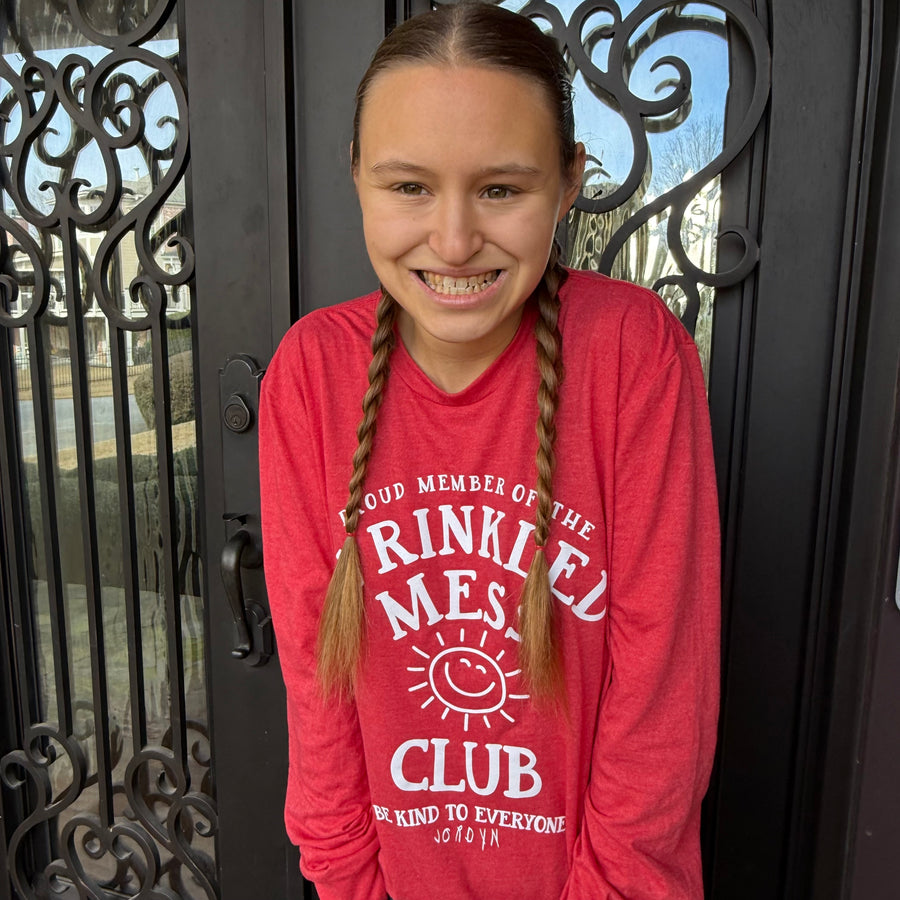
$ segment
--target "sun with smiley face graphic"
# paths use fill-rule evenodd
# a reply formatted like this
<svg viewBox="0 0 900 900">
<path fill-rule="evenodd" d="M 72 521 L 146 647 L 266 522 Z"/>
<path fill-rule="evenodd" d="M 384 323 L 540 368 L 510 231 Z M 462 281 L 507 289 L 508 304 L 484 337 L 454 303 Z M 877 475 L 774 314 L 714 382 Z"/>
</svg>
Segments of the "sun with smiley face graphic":
<svg viewBox="0 0 900 900">
<path fill-rule="evenodd" d="M 460 629 L 458 645 L 449 646 L 440 631 L 433 632 L 441 650 L 433 654 L 413 645 L 412 650 L 424 660 L 422 665 L 407 666 L 407 671 L 422 679 L 409 688 L 409 692 L 428 691 L 428 695 L 419 708 L 425 709 L 436 701 L 443 706 L 442 720 L 455 711 L 463 716 L 463 730 L 468 731 L 471 717 L 480 717 L 486 727 L 491 728 L 491 715 L 497 713 L 511 723 L 516 720 L 505 707 L 508 701 L 524 701 L 530 696 L 526 693 L 515 693 L 511 684 L 522 673 L 518 667 L 506 672 L 502 660 L 506 651 L 501 649 L 494 657 L 483 650 L 489 631 L 482 631 L 478 648 L 465 643 L 465 629 Z"/>
</svg>

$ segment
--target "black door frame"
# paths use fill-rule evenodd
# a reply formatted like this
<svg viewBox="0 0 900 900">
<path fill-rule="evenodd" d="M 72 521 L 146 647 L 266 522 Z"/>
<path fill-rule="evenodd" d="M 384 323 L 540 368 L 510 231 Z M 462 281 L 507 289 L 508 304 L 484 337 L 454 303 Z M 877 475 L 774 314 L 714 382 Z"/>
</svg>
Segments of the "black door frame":
<svg viewBox="0 0 900 900">
<path fill-rule="evenodd" d="M 813 8 L 798 2 L 770 3 L 773 62 L 772 94 L 765 152 L 761 254 L 749 319 L 745 404 L 736 402 L 725 531 L 725 669 L 718 773 L 710 803 L 714 834 L 709 851 L 711 896 L 724 898 L 809 896 L 822 756 L 821 733 L 830 716 L 829 635 L 834 623 L 834 565 L 839 546 L 838 520 L 847 432 L 846 376 L 853 362 L 852 343 L 860 293 L 860 240 L 869 189 L 866 155 L 872 157 L 872 71 L 879 63 L 880 3 L 863 4 L 857 9 L 833 1 Z M 801 33 L 806 40 L 803 53 L 794 42 Z M 716 422 L 716 392 L 710 400 Z M 798 135 L 816 135 L 814 140 L 797 140 Z"/>
<path fill-rule="evenodd" d="M 290 322 L 290 297 L 294 295 L 292 252 L 293 239 L 288 155 L 293 108 L 289 77 L 290 4 L 267 0 L 258 4 L 232 0 L 211 4 L 186 0 L 185 29 L 189 87 L 197 299 L 196 362 L 204 515 L 202 541 L 205 571 L 211 742 L 218 817 L 217 854 L 222 900 L 242 900 L 254 896 L 303 896 L 296 855 L 285 837 L 281 812 L 286 771 L 283 687 L 276 659 L 258 668 L 231 656 L 235 632 L 218 567 L 225 543 L 241 525 L 260 544 L 255 418 L 247 432 L 234 435 L 223 426 L 220 373 L 229 358 L 243 353 L 264 366 L 270 358 L 276 337 Z M 265 603 L 262 569 L 242 568 L 245 597 Z M 248 392 L 244 396 L 254 417 L 256 397 Z M 228 514 L 243 517 L 227 522 Z"/>
<path fill-rule="evenodd" d="M 773 62 L 772 97 L 765 153 L 761 257 L 750 309 L 745 409 L 736 402 L 725 533 L 725 670 L 718 771 L 709 805 L 713 835 L 708 844 L 710 896 L 738 900 L 754 897 L 849 898 L 853 873 L 863 725 L 869 704 L 875 631 L 891 563 L 896 570 L 896 506 L 889 489 L 896 475 L 894 410 L 900 313 L 882 297 L 896 266 L 897 228 L 883 217 L 900 199 L 886 174 L 897 137 L 888 138 L 898 42 L 897 9 L 878 0 L 854 6 L 830 1 L 815 7 L 793 2 L 770 3 Z M 718 399 L 714 387 L 710 400 L 716 427 Z M 896 817 L 900 809 L 897 796 L 887 801 Z M 881 801 L 891 781 L 881 774 Z M 875 880 L 886 891 L 897 882 Z M 805 38 L 801 53 L 794 42 L 799 34 Z"/>
<path fill-rule="evenodd" d="M 828 689 L 829 714 L 820 731 L 818 827 L 814 835 L 812 896 L 831 896 L 861 900 L 888 900 L 900 878 L 900 860 L 896 851 L 900 808 L 900 792 L 897 788 L 896 762 L 900 755 L 900 724 L 896 712 L 896 686 L 900 677 L 900 610 L 896 607 L 900 548 L 900 314 L 895 300 L 900 269 L 900 172 L 895 161 L 900 150 L 900 13 L 895 4 L 883 4 L 875 20 L 868 147 L 861 161 L 870 172 L 868 206 L 862 210 L 858 311 L 849 342 L 854 359 L 845 376 L 847 434 L 843 467 L 846 479 L 838 504 L 833 610 L 823 656 Z"/>
</svg>

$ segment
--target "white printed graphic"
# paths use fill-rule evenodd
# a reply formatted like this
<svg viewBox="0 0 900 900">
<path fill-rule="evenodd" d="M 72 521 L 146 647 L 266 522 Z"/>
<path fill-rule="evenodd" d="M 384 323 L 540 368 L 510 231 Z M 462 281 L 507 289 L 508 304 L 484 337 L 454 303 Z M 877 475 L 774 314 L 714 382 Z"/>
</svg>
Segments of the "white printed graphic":
<svg viewBox="0 0 900 900">
<path fill-rule="evenodd" d="M 435 636 L 442 649 L 433 655 L 416 646 L 411 649 L 426 661 L 427 665 L 406 667 L 409 672 L 420 674 L 426 679 L 414 684 L 408 691 L 429 690 L 429 697 L 420 705 L 423 710 L 437 700 L 444 708 L 441 718 L 445 719 L 451 711 L 463 714 L 463 730 L 468 732 L 470 716 L 480 716 L 486 727 L 491 728 L 490 714 L 498 713 L 511 723 L 515 718 L 504 708 L 509 700 L 520 701 L 528 699 L 528 693 L 512 693 L 510 682 L 521 674 L 519 667 L 505 672 L 501 662 L 506 652 L 502 649 L 493 657 L 483 650 L 488 631 L 482 633 L 478 648 L 465 645 L 465 629 L 460 629 L 459 645 L 447 647 L 441 632 L 435 632 Z"/>
</svg>

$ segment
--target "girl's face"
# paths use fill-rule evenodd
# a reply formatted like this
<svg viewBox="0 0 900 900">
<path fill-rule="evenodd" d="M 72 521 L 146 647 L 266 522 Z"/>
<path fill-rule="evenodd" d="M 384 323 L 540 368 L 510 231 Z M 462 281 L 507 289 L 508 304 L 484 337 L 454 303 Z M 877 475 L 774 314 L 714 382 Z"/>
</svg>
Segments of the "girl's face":
<svg viewBox="0 0 900 900">
<path fill-rule="evenodd" d="M 380 281 L 401 307 L 399 328 L 406 347 L 422 369 L 444 390 L 461 390 L 491 363 L 513 338 L 521 318 L 522 307 L 543 276 L 557 225 L 578 194 L 585 157 L 580 144 L 573 172 L 562 173 L 555 118 L 541 86 L 520 75 L 486 67 L 412 64 L 385 71 L 371 83 L 362 111 L 359 135 L 359 163 L 354 174 L 361 206 L 368 253 Z"/>
</svg>

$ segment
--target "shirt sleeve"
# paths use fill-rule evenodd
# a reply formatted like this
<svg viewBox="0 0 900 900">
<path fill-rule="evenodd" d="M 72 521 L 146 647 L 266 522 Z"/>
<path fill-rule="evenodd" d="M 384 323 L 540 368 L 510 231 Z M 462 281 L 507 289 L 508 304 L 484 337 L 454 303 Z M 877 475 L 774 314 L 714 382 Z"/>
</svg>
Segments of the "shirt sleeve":
<svg viewBox="0 0 900 900">
<path fill-rule="evenodd" d="M 316 643 L 319 618 L 336 551 L 325 496 L 319 436 L 308 425 L 302 385 L 301 360 L 294 334 L 290 334 L 264 377 L 260 410 L 260 471 L 266 583 L 287 697 L 289 768 L 285 810 L 287 834 L 300 849 L 302 874 L 315 883 L 321 900 L 384 900 L 387 895 L 378 860 L 379 847 L 370 799 L 361 735 L 354 703 L 323 699 L 316 678 Z"/>
<path fill-rule="evenodd" d="M 608 637 L 611 669 L 599 712 L 583 815 L 562 900 L 697 900 L 703 896 L 699 843 L 700 804 L 707 786 L 714 751 L 718 710 L 720 623 L 719 562 L 719 523 L 707 402 L 702 374 L 693 344 L 683 337 L 667 364 L 653 376 L 637 377 L 622 386 L 616 430 L 614 512 L 611 539 Z"/>
</svg>

